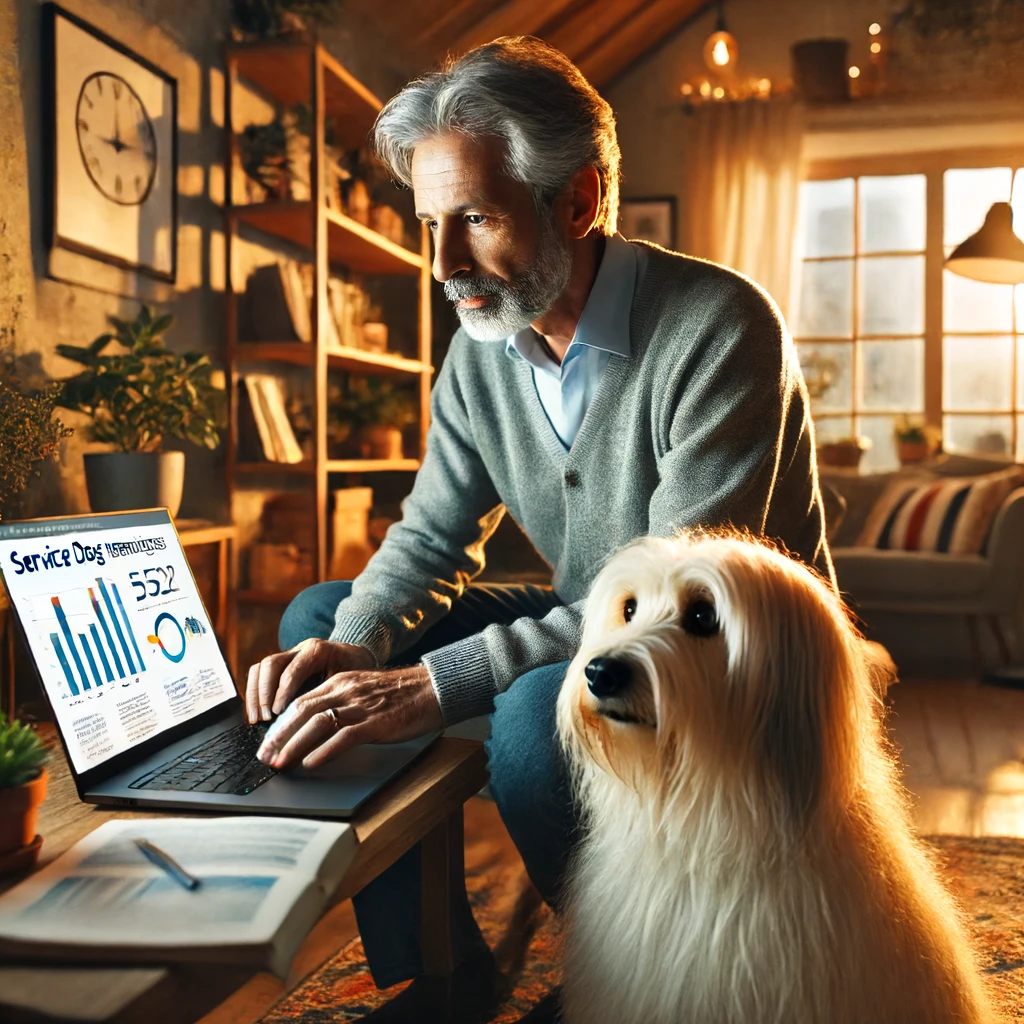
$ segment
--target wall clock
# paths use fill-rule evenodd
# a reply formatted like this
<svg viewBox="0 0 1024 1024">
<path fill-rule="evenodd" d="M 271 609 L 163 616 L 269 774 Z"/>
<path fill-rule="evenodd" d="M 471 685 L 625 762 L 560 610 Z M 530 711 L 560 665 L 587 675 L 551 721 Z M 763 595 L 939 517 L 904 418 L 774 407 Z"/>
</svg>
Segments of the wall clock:
<svg viewBox="0 0 1024 1024">
<path fill-rule="evenodd" d="M 51 93 L 48 104 L 52 118 L 51 154 L 51 244 L 172 282 L 176 273 L 177 81 L 131 50 L 54 4 L 45 5 L 45 51 L 52 61 L 47 78 Z"/>
</svg>

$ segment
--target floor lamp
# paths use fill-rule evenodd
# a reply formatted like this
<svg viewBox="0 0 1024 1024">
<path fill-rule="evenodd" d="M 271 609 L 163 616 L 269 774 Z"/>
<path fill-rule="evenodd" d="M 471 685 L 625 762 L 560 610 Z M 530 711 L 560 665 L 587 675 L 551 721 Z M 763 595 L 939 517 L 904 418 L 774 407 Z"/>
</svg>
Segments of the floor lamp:
<svg viewBox="0 0 1024 1024">
<path fill-rule="evenodd" d="M 1013 212 L 1009 203 L 1001 202 L 992 205 L 981 228 L 955 248 L 946 260 L 945 265 L 947 269 L 962 276 L 984 282 L 1015 285 L 1024 282 L 1024 242 L 1013 232 Z M 1024 665 L 1009 665 L 984 673 L 984 681 L 995 684 L 1024 687 Z"/>
</svg>

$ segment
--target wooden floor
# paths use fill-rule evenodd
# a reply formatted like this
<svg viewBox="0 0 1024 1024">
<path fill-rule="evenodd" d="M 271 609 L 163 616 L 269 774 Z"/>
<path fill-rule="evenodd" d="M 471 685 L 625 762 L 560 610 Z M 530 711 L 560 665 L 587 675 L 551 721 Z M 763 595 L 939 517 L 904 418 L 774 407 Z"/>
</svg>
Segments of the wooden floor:
<svg viewBox="0 0 1024 1024">
<path fill-rule="evenodd" d="M 904 680 L 890 689 L 891 711 L 888 723 L 904 767 L 904 781 L 914 803 L 916 825 L 922 834 L 948 833 L 971 835 L 1024 836 L 1024 692 L 958 681 Z"/>
</svg>

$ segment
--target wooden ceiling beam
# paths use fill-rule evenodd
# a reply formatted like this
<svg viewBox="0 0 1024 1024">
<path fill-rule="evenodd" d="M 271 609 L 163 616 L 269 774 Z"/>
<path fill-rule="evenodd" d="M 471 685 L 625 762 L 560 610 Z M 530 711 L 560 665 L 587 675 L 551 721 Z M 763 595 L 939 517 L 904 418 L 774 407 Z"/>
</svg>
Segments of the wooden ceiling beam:
<svg viewBox="0 0 1024 1024">
<path fill-rule="evenodd" d="M 571 4 L 575 0 L 509 0 L 496 10 L 479 21 L 452 45 L 451 52 L 462 53 L 500 36 L 538 34 L 542 28 Z"/>
<path fill-rule="evenodd" d="M 564 24 L 545 36 L 546 40 L 574 60 L 592 48 L 635 12 L 646 0 L 595 0 L 569 18 Z"/>
<path fill-rule="evenodd" d="M 695 14 L 706 6 L 706 0 L 654 0 L 637 12 L 621 27 L 576 61 L 581 71 L 597 88 L 605 84 Z"/>
<path fill-rule="evenodd" d="M 456 26 L 465 22 L 472 11 L 480 6 L 479 0 L 453 0 L 445 14 L 436 19 L 415 37 L 414 44 L 418 46 L 427 46 L 436 48 L 441 40 L 450 34 L 449 30 L 452 25 Z"/>
</svg>

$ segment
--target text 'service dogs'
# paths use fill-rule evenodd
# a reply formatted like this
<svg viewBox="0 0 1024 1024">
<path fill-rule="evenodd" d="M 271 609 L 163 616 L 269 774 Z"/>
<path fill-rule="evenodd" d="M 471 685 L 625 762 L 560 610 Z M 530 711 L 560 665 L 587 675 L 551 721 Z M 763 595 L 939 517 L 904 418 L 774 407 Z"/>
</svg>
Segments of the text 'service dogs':
<svg viewBox="0 0 1024 1024">
<path fill-rule="evenodd" d="M 596 580 L 587 602 L 582 644 L 559 695 L 558 728 L 573 768 L 587 831 L 570 876 L 563 1014 L 566 1024 L 768 1024 L 968 1024 L 992 1020 L 956 908 L 913 832 L 893 753 L 886 746 L 868 655 L 841 602 L 828 586 L 803 566 L 766 546 L 741 537 L 645 539 L 616 555 Z"/>
</svg>

